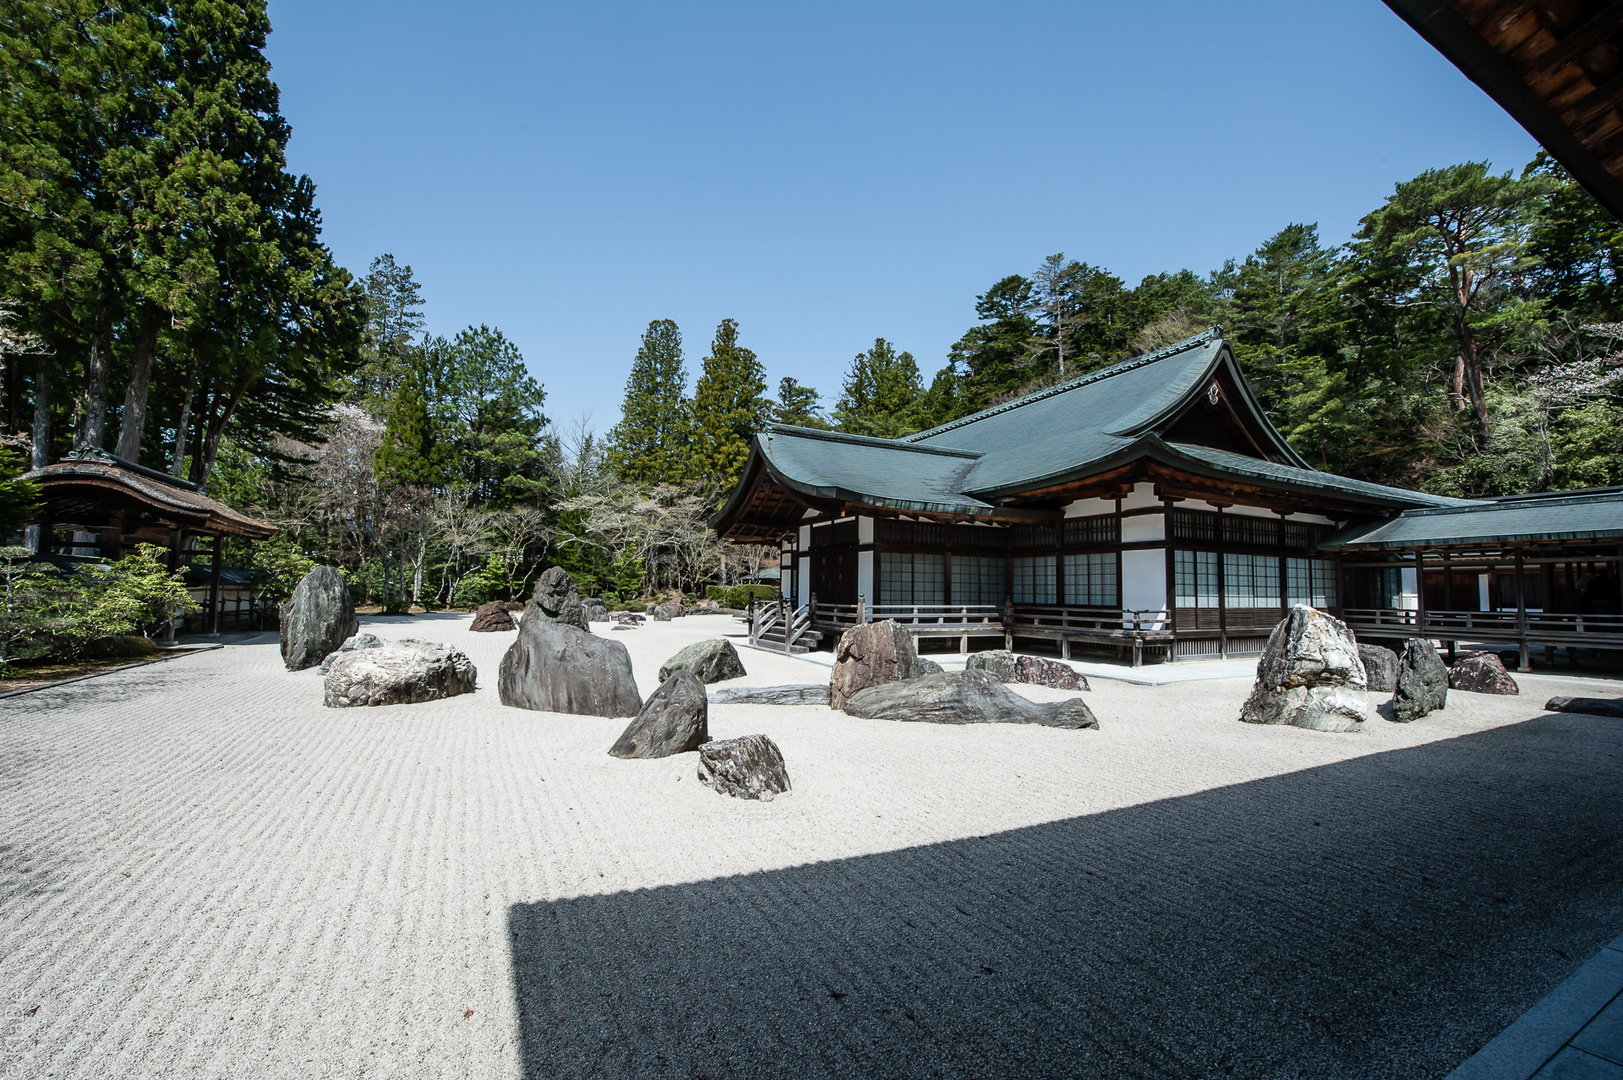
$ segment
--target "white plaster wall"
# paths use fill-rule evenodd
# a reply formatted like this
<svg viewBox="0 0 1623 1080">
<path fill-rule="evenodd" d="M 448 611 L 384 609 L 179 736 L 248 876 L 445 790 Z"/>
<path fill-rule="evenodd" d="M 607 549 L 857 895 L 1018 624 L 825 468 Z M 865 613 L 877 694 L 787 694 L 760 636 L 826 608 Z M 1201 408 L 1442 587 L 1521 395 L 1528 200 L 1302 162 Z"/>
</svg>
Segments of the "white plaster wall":
<svg viewBox="0 0 1623 1080">
<path fill-rule="evenodd" d="M 1157 548 L 1126 551 L 1122 552 L 1122 574 L 1121 591 L 1123 608 L 1132 610 L 1165 609 L 1168 603 L 1166 592 L 1166 550 Z"/>
<path fill-rule="evenodd" d="M 1154 485 L 1149 483 L 1140 483 L 1135 485 L 1132 491 L 1123 499 L 1122 504 L 1124 510 L 1136 509 L 1162 506 L 1162 502 L 1155 494 Z"/>
<path fill-rule="evenodd" d="M 1063 517 L 1070 518 L 1093 516 L 1110 513 L 1114 513 L 1116 506 L 1115 500 L 1096 498 L 1074 501 L 1063 508 Z"/>
<path fill-rule="evenodd" d="M 1416 571 L 1412 568 L 1400 569 L 1400 576 L 1402 595 L 1398 601 L 1400 610 L 1418 610 L 1418 594 L 1416 590 Z"/>
<path fill-rule="evenodd" d="M 802 605 L 809 603 L 811 590 L 810 538 L 811 526 L 802 526 L 799 530 L 799 538 L 796 562 L 796 571 L 799 577 L 798 602 Z"/>
<path fill-rule="evenodd" d="M 1279 516 L 1272 511 L 1264 508 L 1238 505 L 1227 507 L 1223 512 L 1227 514 L 1275 519 Z"/>
<path fill-rule="evenodd" d="M 1490 586 L 1490 578 L 1488 574 L 1478 574 L 1479 586 L 1479 610 L 1486 611 L 1492 610 L 1492 596 Z"/>
<path fill-rule="evenodd" d="M 860 599 L 871 606 L 875 602 L 874 583 L 874 553 L 870 551 L 858 552 L 858 576 L 857 589 Z"/>
<path fill-rule="evenodd" d="M 875 534 L 875 526 L 873 517 L 862 516 L 858 519 L 858 542 L 862 544 L 870 544 L 874 542 Z"/>
<path fill-rule="evenodd" d="M 1287 515 L 1287 520 L 1325 525 L 1337 525 L 1336 520 L 1321 515 L 1306 513 L 1294 513 Z"/>
<path fill-rule="evenodd" d="M 1122 533 L 1121 538 L 1124 543 L 1151 540 L 1165 540 L 1165 516 L 1161 514 L 1146 514 L 1132 517 L 1125 517 L 1121 519 Z"/>
</svg>

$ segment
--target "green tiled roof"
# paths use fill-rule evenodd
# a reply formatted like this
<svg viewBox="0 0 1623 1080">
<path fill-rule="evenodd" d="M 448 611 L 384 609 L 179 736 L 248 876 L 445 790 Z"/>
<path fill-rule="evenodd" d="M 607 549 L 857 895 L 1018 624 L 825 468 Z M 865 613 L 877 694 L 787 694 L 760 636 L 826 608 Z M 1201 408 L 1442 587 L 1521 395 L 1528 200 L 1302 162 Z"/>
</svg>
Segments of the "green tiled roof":
<svg viewBox="0 0 1623 1080">
<path fill-rule="evenodd" d="M 878 439 L 782 425 L 767 425 L 754 441 L 747 478 L 759 462 L 787 486 L 805 496 L 917 512 L 973 516 L 1039 516 L 1041 512 L 1001 508 L 998 502 L 1008 495 L 1103 472 L 1138 459 L 1155 458 L 1213 476 L 1241 476 L 1266 485 L 1324 493 L 1382 509 L 1450 505 L 1461 502 L 1353 480 L 1314 470 L 1284 442 L 1250 392 L 1218 327 L 1190 339 L 901 440 Z M 1164 442 L 1158 434 L 1202 394 L 1221 369 L 1234 392 L 1230 401 L 1268 457 L 1250 457 L 1194 445 Z M 715 521 L 728 520 L 746 498 L 742 485 Z"/>
<path fill-rule="evenodd" d="M 1597 491 L 1547 494 L 1446 507 L 1408 510 L 1389 520 L 1344 531 L 1319 546 L 1326 549 L 1379 549 L 1471 544 L 1502 544 L 1512 542 L 1623 538 L 1623 490 L 1611 489 Z"/>
</svg>

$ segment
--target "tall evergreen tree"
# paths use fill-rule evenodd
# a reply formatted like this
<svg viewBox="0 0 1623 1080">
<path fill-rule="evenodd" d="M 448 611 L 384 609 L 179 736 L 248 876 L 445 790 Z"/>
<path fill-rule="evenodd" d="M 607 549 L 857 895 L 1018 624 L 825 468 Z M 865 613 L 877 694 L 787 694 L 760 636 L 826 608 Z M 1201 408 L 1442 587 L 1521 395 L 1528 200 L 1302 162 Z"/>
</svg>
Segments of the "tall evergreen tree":
<svg viewBox="0 0 1623 1080">
<path fill-rule="evenodd" d="M 880 337 L 869 350 L 854 356 L 842 387 L 842 396 L 834 410 L 834 416 L 841 430 L 859 434 L 895 438 L 919 430 L 916 414 L 922 388 L 918 366 L 911 354 L 905 351 L 897 352 L 892 344 Z"/>
<path fill-rule="evenodd" d="M 1304 337 L 1313 338 L 1327 301 L 1325 292 L 1332 279 L 1332 254 L 1320 246 L 1316 225 L 1289 223 L 1231 271 L 1233 316 L 1229 329 L 1238 362 L 1266 407 L 1280 409 L 1286 381 L 1285 369 L 1297 356 Z"/>
<path fill-rule="evenodd" d="M 772 408 L 772 418 L 774 422 L 806 427 L 825 428 L 829 426 L 820 406 L 820 394 L 815 388 L 801 384 L 794 377 L 781 378 L 776 401 Z"/>
<path fill-rule="evenodd" d="M 1032 308 L 1032 287 L 1030 281 L 1021 275 L 1008 275 L 976 298 L 975 311 L 982 324 L 969 329 L 951 348 L 950 359 L 962 374 L 963 404 L 967 412 L 981 408 L 1019 386 L 1025 380 L 1027 344 L 1034 335 L 1036 326 L 1030 315 Z"/>
<path fill-rule="evenodd" d="M 749 441 L 766 420 L 770 403 L 764 395 L 766 387 L 763 367 L 754 352 L 738 344 L 736 320 L 726 319 L 719 325 L 695 388 L 692 406 L 693 437 L 689 470 L 693 477 L 713 484 L 724 490 L 733 487 L 748 456 Z"/>
<path fill-rule="evenodd" d="M 424 300 L 411 266 L 397 263 L 392 253 L 384 253 L 372 261 L 362 282 L 366 300 L 366 330 L 361 365 L 354 378 L 353 400 L 358 404 L 376 409 L 390 401 L 397 385 L 409 364 L 413 343 L 421 337 L 425 329 Z"/>
<path fill-rule="evenodd" d="M 687 375 L 679 328 L 672 320 L 652 320 L 644 332 L 628 378 L 619 422 L 609 433 L 609 462 L 614 471 L 624 479 L 634 483 L 657 483 L 682 476 L 688 464 L 690 429 L 689 406 L 685 396 Z"/>
<path fill-rule="evenodd" d="M 380 478 L 390 483 L 436 487 L 445 483 L 449 452 L 440 426 L 433 415 L 431 402 L 440 400 L 440 387 L 433 385 L 429 347 L 417 349 L 407 365 L 386 418 L 383 438 L 375 456 L 375 467 Z"/>
<path fill-rule="evenodd" d="M 443 414 L 446 440 L 450 446 L 449 473 L 467 487 L 470 498 L 477 504 L 499 508 L 534 499 L 545 490 L 547 482 L 542 443 L 547 420 L 542 411 L 546 392 L 529 373 L 520 350 L 497 329 L 482 325 L 461 330 L 450 344 L 441 342 L 435 352 L 445 357 Z"/>
</svg>

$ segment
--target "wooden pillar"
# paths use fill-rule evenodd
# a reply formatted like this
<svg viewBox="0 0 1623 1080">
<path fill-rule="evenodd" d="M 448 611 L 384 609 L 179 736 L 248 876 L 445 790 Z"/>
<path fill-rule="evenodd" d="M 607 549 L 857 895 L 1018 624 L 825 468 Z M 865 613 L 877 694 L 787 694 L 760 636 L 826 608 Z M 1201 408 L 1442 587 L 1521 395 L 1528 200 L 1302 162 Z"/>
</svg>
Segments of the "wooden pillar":
<svg viewBox="0 0 1623 1080">
<path fill-rule="evenodd" d="M 1417 548 L 1412 551 L 1415 562 L 1417 597 L 1416 620 L 1416 636 L 1423 638 L 1430 637 L 1426 632 L 1426 609 L 1424 591 L 1424 576 L 1423 553 L 1421 549 Z"/>
<path fill-rule="evenodd" d="M 1523 552 L 1518 549 L 1514 556 L 1515 590 L 1517 606 L 1517 631 L 1519 642 L 1519 672 L 1531 672 L 1527 629 L 1525 586 L 1523 575 Z"/>
<path fill-rule="evenodd" d="M 223 537 L 217 535 L 214 539 L 211 564 L 211 572 L 208 607 L 208 618 L 209 632 L 211 636 L 220 636 L 220 590 L 223 550 Z"/>
</svg>

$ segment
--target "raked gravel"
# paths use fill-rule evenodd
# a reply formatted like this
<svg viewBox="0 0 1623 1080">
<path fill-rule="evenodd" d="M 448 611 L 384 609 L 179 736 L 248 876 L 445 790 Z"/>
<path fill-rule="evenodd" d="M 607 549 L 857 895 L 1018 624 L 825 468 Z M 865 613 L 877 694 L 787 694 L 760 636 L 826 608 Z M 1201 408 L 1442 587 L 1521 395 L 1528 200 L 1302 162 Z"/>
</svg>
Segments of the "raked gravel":
<svg viewBox="0 0 1623 1080">
<path fill-rule="evenodd" d="M 1375 718 L 1358 734 L 1333 735 L 1239 724 L 1246 679 L 1145 686 L 1096 679 L 1088 698 L 1103 730 L 927 726 L 848 718 L 825 707 L 713 706 L 713 736 L 767 732 L 782 748 L 795 789 L 772 803 L 735 802 L 695 781 L 695 756 L 624 762 L 605 753 L 627 721 L 523 712 L 496 701 L 496 666 L 513 633 L 470 634 L 466 615 L 364 620 L 380 636 L 442 639 L 468 651 L 480 669 L 476 694 L 431 704 L 326 710 L 317 673 L 283 671 L 273 637 L 0 702 L 0 1075 L 67 1077 L 1114 1076 L 1441 1077 L 1623 930 L 1623 721 L 1543 712 L 1548 695 L 1620 696 L 1618 683 L 1526 675 L 1518 699 L 1452 693 L 1447 711 L 1406 726 Z M 738 629 L 724 616 L 597 633 L 627 642 L 645 697 L 661 662 L 688 642 Z M 747 686 L 818 681 L 827 668 L 743 648 Z M 1067 695 L 1022 687 L 1038 701 Z"/>
</svg>

